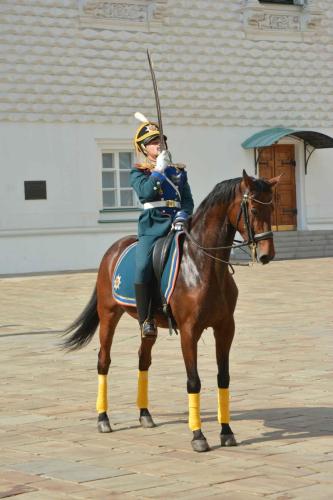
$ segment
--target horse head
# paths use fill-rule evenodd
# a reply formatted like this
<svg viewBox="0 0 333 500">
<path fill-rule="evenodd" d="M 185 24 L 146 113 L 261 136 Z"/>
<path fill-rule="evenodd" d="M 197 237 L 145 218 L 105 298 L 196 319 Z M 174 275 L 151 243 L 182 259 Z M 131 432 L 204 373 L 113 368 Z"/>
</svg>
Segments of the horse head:
<svg viewBox="0 0 333 500">
<path fill-rule="evenodd" d="M 230 207 L 228 215 L 230 222 L 240 233 L 246 242 L 253 247 L 256 251 L 258 259 L 262 264 L 266 264 L 274 258 L 275 254 L 273 239 L 273 234 L 271 228 L 271 218 L 273 207 L 273 190 L 279 181 L 281 176 L 270 179 L 256 179 L 249 176 L 243 169 L 243 177 L 240 183 L 238 192 L 233 204 Z"/>
</svg>

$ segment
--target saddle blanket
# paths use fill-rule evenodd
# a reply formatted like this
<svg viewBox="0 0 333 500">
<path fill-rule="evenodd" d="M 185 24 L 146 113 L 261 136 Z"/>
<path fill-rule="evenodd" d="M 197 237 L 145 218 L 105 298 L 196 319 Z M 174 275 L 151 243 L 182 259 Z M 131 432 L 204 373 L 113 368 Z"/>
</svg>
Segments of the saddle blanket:
<svg viewBox="0 0 333 500">
<path fill-rule="evenodd" d="M 119 304 L 129 306 L 136 306 L 134 282 L 135 270 L 135 261 L 137 242 L 134 242 L 123 251 L 118 260 L 115 267 L 112 279 L 112 293 L 114 298 Z M 180 244 L 182 232 L 177 232 L 172 242 L 166 264 L 163 271 L 161 282 L 161 290 L 168 304 L 170 301 L 175 285 L 180 263 Z"/>
</svg>

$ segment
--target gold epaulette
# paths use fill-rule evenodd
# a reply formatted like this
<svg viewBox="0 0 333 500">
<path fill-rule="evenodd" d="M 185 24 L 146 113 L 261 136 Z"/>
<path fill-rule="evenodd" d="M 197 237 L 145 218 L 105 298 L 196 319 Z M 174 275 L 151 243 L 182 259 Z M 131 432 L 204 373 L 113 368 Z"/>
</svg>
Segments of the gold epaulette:
<svg viewBox="0 0 333 500">
<path fill-rule="evenodd" d="M 142 170 L 151 170 L 155 168 L 155 164 L 148 162 L 144 162 L 142 163 L 136 163 L 134 166 L 139 169 Z M 170 166 L 172 166 L 180 170 L 182 170 L 186 168 L 186 165 L 182 163 L 171 163 Z"/>
<path fill-rule="evenodd" d="M 134 166 L 139 169 L 142 170 L 150 170 L 154 169 L 155 165 L 149 162 L 144 162 L 142 163 L 136 163 Z"/>
</svg>

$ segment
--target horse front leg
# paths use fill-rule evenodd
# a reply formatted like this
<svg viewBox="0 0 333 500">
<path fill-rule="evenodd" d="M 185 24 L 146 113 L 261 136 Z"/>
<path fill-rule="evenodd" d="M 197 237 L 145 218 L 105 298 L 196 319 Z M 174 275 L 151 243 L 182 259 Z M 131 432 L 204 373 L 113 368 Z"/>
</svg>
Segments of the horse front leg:
<svg viewBox="0 0 333 500">
<path fill-rule="evenodd" d="M 216 345 L 216 355 L 218 371 L 217 379 L 218 385 L 218 420 L 221 425 L 221 432 L 220 436 L 221 442 L 221 446 L 236 446 L 237 444 L 236 440 L 230 426 L 230 411 L 229 407 L 230 403 L 229 386 L 230 382 L 229 367 L 229 354 L 234 334 L 235 327 L 233 318 L 231 318 L 219 327 L 214 329 L 214 333 Z"/>
<path fill-rule="evenodd" d="M 107 412 L 108 410 L 108 388 L 107 377 L 111 359 L 110 352 L 115 329 L 123 312 L 119 306 L 114 306 L 113 310 L 104 310 L 100 315 L 100 327 L 99 331 L 100 345 L 97 368 L 98 374 L 98 391 L 96 405 L 96 409 L 98 413 L 98 417 L 97 428 L 99 432 L 104 433 L 112 432 Z"/>
<path fill-rule="evenodd" d="M 209 446 L 207 441 L 201 430 L 200 403 L 200 397 L 201 383 L 197 369 L 197 343 L 200 335 L 196 338 L 194 338 L 192 332 L 181 330 L 181 343 L 183 356 L 187 374 L 187 389 L 188 395 L 189 417 L 188 421 L 190 430 L 193 432 L 193 438 L 191 444 L 194 451 L 199 452 L 204 452 L 209 450 Z"/>
<path fill-rule="evenodd" d="M 138 388 L 137 389 L 137 406 L 140 411 L 140 415 L 139 420 L 142 427 L 146 428 L 150 428 L 155 427 L 155 424 L 150 413 L 148 409 L 149 404 L 148 395 L 148 371 L 151 364 L 151 351 L 154 344 L 156 340 L 156 337 L 142 337 L 139 352 Z"/>
</svg>

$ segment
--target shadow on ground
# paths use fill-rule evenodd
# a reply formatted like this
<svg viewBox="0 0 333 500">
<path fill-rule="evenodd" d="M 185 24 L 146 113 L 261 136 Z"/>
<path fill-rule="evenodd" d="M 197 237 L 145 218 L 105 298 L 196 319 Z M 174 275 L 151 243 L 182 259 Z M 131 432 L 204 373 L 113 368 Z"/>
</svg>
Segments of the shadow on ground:
<svg viewBox="0 0 333 500">
<path fill-rule="evenodd" d="M 296 407 L 292 408 L 280 408 L 256 409 L 245 411 L 233 412 L 231 418 L 231 426 L 233 422 L 248 420 L 255 421 L 263 421 L 265 427 L 275 430 L 269 430 L 254 438 L 245 440 L 241 442 L 242 445 L 251 444 L 282 439 L 303 439 L 321 436 L 328 436 L 333 435 L 333 408 L 329 407 Z M 184 413 L 179 413 L 179 419 L 158 423 L 158 426 L 163 426 L 188 422 L 187 421 Z M 216 421 L 216 414 L 209 412 L 201 412 L 202 422 Z M 158 420 L 164 416 L 161 414 L 157 414 L 155 419 Z"/>
</svg>

